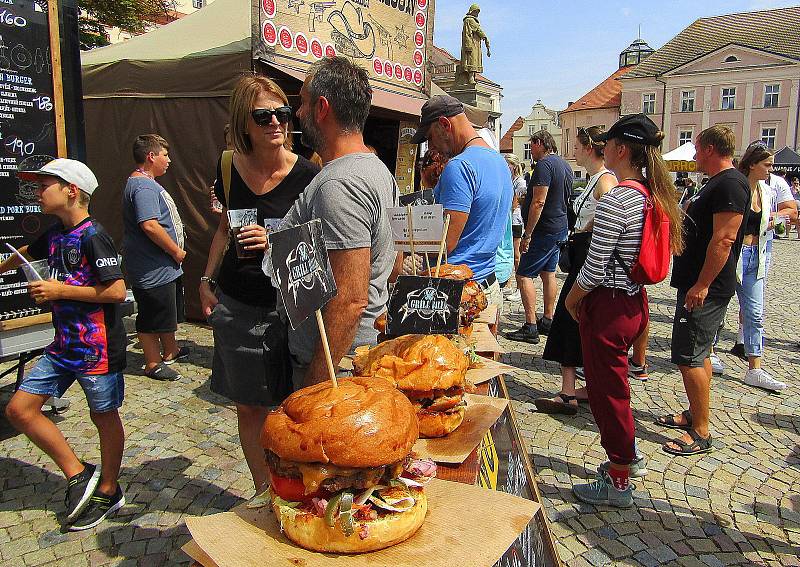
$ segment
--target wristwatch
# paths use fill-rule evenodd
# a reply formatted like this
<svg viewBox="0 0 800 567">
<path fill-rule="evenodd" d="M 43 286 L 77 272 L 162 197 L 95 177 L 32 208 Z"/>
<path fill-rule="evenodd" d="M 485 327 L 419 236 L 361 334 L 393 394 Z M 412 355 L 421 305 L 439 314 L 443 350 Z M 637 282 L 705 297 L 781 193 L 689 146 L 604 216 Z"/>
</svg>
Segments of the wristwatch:
<svg viewBox="0 0 800 567">
<path fill-rule="evenodd" d="M 212 287 L 216 285 L 216 281 L 213 277 L 207 276 L 201 276 L 200 280 L 201 284 L 202 282 L 206 282 Z"/>
</svg>

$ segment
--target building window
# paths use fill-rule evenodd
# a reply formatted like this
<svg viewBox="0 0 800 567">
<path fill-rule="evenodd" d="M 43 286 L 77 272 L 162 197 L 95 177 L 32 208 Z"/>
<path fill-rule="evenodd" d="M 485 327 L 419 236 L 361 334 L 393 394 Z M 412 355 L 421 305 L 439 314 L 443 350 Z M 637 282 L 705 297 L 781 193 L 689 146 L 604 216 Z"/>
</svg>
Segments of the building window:
<svg viewBox="0 0 800 567">
<path fill-rule="evenodd" d="M 679 138 L 678 145 L 681 146 L 693 140 L 693 130 L 680 130 L 679 133 Z"/>
<path fill-rule="evenodd" d="M 732 110 L 735 108 L 736 88 L 723 88 L 721 92 L 721 110 Z"/>
<path fill-rule="evenodd" d="M 565 127 L 564 134 L 564 150 L 562 155 L 573 155 L 573 148 L 569 145 L 570 135 L 570 129 Z"/>
<path fill-rule="evenodd" d="M 655 93 L 644 93 L 642 99 L 642 112 L 645 114 L 655 114 L 655 103 L 656 97 Z"/>
<path fill-rule="evenodd" d="M 526 163 L 527 162 L 531 161 L 531 146 L 530 142 L 528 142 L 524 144 L 524 155 L 523 159 Z"/>
<path fill-rule="evenodd" d="M 681 91 L 681 112 L 693 112 L 695 103 L 695 90 L 688 90 L 684 91 Z"/>
<path fill-rule="evenodd" d="M 192 0 L 192 4 L 195 9 L 199 9 L 203 8 L 206 4 L 206 0 Z"/>
<path fill-rule="evenodd" d="M 542 124 L 541 129 L 543 131 L 548 131 L 548 125 L 546 124 Z"/>
<path fill-rule="evenodd" d="M 761 139 L 764 143 L 769 149 L 774 149 L 776 142 L 776 127 L 765 127 L 761 129 Z"/>
<path fill-rule="evenodd" d="M 529 135 L 533 135 L 535 132 L 535 125 L 529 125 L 528 129 L 528 133 Z"/>
<path fill-rule="evenodd" d="M 778 107 L 779 100 L 780 86 L 779 84 L 773 84 L 771 85 L 765 85 L 764 104 L 764 108 L 774 108 Z"/>
<path fill-rule="evenodd" d="M 724 61 L 726 63 L 738 62 L 740 60 L 735 55 L 731 55 L 727 57 L 726 57 Z"/>
</svg>

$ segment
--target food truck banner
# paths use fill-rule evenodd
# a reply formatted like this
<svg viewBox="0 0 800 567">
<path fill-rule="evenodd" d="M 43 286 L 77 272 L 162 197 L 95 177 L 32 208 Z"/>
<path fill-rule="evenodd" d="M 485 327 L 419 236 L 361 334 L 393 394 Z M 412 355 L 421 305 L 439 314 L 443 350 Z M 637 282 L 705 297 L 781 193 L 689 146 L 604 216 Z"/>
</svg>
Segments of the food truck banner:
<svg viewBox="0 0 800 567">
<path fill-rule="evenodd" d="M 320 220 L 316 219 L 310 222 L 289 229 L 268 233 L 269 252 L 273 271 L 288 317 L 293 329 L 297 329 L 308 317 L 321 308 L 337 294 L 336 284 L 329 262 Z"/>
<path fill-rule="evenodd" d="M 29 244 L 55 220 L 42 214 L 34 191 L 36 183 L 19 181 L 16 175 L 18 169 L 36 170 L 58 154 L 57 144 L 53 74 L 53 66 L 50 49 L 50 33 L 46 3 L 29 0 L 16 0 L 11 4 L 5 3 L 0 10 L 0 22 L 4 23 L 0 40 L 0 156 L 0 240 L 19 248 Z M 22 273 L 13 271 L 0 276 L 0 320 L 14 319 L 41 313 L 44 308 L 36 305 L 27 292 L 27 281 Z M 0 255 L 0 260 L 5 260 L 9 254 L 4 245 Z"/>
<path fill-rule="evenodd" d="M 253 0 L 253 22 L 259 24 L 259 34 L 254 36 L 253 58 L 288 66 L 304 72 L 314 61 L 339 54 L 353 59 L 369 71 L 373 86 L 403 94 L 419 94 L 426 84 L 426 49 L 433 23 L 428 18 L 433 15 L 431 0 Z"/>
</svg>

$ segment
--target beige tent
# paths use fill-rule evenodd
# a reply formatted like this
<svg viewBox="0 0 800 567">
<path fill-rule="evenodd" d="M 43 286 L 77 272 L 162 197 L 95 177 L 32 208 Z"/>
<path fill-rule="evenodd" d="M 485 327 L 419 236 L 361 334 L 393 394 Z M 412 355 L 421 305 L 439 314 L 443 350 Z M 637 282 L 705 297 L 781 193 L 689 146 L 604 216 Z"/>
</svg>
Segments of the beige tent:
<svg viewBox="0 0 800 567">
<path fill-rule="evenodd" d="M 122 235 L 121 194 L 126 179 L 133 167 L 131 144 L 139 133 L 158 132 L 168 140 L 173 161 L 169 171 L 160 181 L 174 196 L 187 231 L 186 285 L 187 313 L 192 318 L 201 318 L 196 290 L 199 277 L 204 269 L 211 238 L 217 221 L 209 211 L 209 187 L 214 180 L 217 157 L 224 145 L 223 129 L 227 119 L 227 106 L 231 88 L 242 73 L 250 70 L 250 0 L 218 0 L 203 9 L 172 23 L 122 43 L 82 53 L 84 101 L 88 163 L 98 176 L 100 188 L 92 199 L 92 212 L 120 244 Z"/>
</svg>

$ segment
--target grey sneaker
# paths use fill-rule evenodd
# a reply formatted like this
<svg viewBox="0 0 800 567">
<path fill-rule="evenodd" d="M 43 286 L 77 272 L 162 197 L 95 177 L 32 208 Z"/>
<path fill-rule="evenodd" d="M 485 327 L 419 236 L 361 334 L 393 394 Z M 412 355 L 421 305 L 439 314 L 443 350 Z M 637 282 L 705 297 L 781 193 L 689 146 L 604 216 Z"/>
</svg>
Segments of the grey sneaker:
<svg viewBox="0 0 800 567">
<path fill-rule="evenodd" d="M 162 359 L 164 364 L 171 365 L 175 363 L 185 359 L 189 357 L 191 353 L 190 347 L 183 346 L 185 347 L 180 347 L 178 351 L 173 358 L 169 359 Z"/>
<path fill-rule="evenodd" d="M 573 494 L 580 500 L 587 503 L 595 505 L 603 505 L 615 507 L 626 508 L 632 506 L 633 502 L 632 492 L 634 487 L 631 483 L 626 490 L 622 491 L 616 489 L 607 473 L 598 473 L 595 481 L 585 484 L 573 485 Z"/>
<path fill-rule="evenodd" d="M 80 514 L 87 505 L 94 492 L 100 480 L 100 469 L 94 465 L 83 461 L 84 470 L 68 479 L 65 497 L 65 505 L 67 517 L 67 521 L 72 521 Z"/>
<path fill-rule="evenodd" d="M 179 380 L 182 376 L 162 362 L 157 364 L 154 368 L 144 373 L 147 377 L 155 380 L 164 381 L 174 381 Z"/>
<path fill-rule="evenodd" d="M 723 375 L 725 368 L 724 364 L 716 353 L 710 353 L 709 357 L 712 369 L 712 373 L 715 375 Z"/>
<path fill-rule="evenodd" d="M 629 473 L 631 478 L 641 478 L 646 476 L 648 472 L 646 465 L 646 457 L 642 455 L 637 459 L 630 463 L 630 471 Z M 598 475 L 607 474 L 610 467 L 610 461 L 607 460 L 598 466 Z"/>
</svg>

